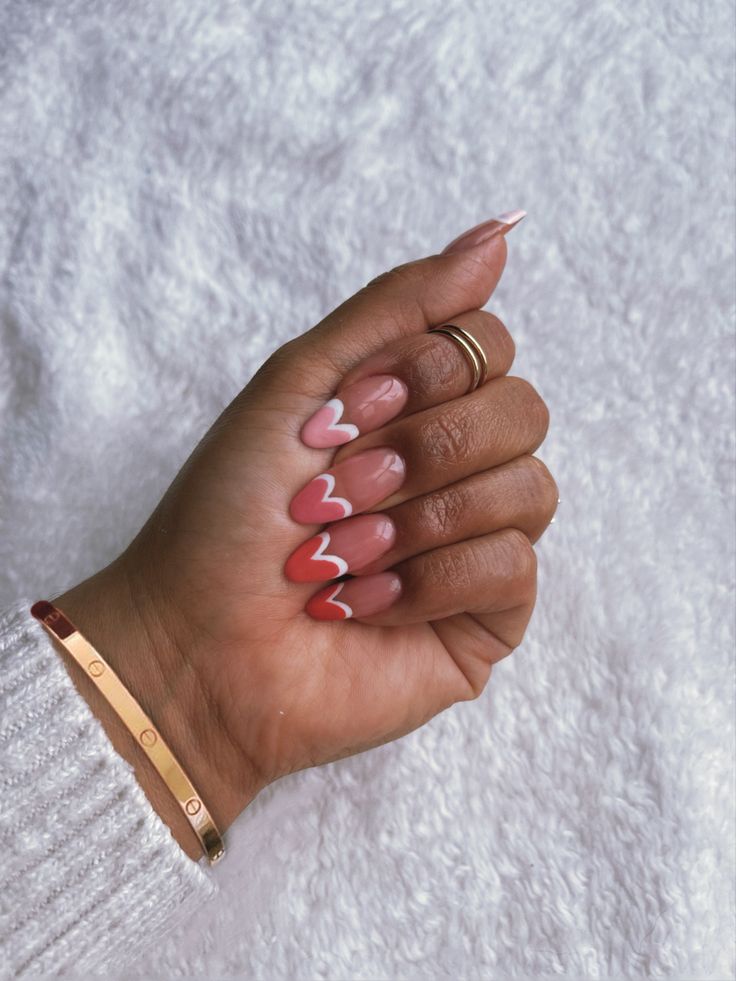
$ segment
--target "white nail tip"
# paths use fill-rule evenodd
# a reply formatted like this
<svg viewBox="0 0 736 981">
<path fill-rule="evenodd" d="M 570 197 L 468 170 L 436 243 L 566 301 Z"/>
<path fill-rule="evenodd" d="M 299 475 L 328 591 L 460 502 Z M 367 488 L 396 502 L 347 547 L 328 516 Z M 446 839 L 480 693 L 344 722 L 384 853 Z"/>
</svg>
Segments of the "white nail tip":
<svg viewBox="0 0 736 981">
<path fill-rule="evenodd" d="M 352 424 L 343 423 L 339 423 L 344 411 L 344 403 L 338 398 L 334 398 L 325 403 L 325 408 L 330 409 L 333 413 L 333 419 L 326 428 L 326 432 L 340 432 L 348 435 L 350 440 L 357 438 L 359 434 L 358 427 Z"/>
<path fill-rule="evenodd" d="M 349 605 L 334 598 L 341 592 L 344 586 L 344 583 L 339 583 L 331 594 L 325 599 L 325 603 L 329 603 L 341 609 L 345 614 L 345 618 L 351 618 L 353 615 L 353 610 Z"/>
<path fill-rule="evenodd" d="M 336 504 L 342 507 L 344 511 L 343 518 L 352 514 L 352 505 L 347 499 L 337 496 L 330 496 L 335 484 L 335 479 L 332 474 L 326 473 L 317 476 L 314 480 L 325 480 L 325 491 L 320 503 L 325 504 Z"/>
<path fill-rule="evenodd" d="M 506 224 L 515 224 L 527 215 L 526 211 L 519 209 L 503 213 L 497 216 L 496 220 Z"/>
<path fill-rule="evenodd" d="M 348 565 L 346 561 L 340 557 L 335 555 L 326 553 L 325 550 L 330 542 L 330 536 L 328 532 L 319 533 L 320 543 L 318 547 L 311 557 L 311 561 L 328 561 L 334 563 L 337 569 L 336 576 L 344 575 L 348 570 Z"/>
</svg>

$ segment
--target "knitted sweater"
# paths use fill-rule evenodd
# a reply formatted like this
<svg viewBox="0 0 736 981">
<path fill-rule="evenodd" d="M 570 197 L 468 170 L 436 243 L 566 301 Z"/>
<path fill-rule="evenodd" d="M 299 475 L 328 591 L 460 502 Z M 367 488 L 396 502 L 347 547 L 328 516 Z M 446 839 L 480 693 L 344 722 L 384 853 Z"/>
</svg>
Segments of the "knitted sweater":
<svg viewBox="0 0 736 981">
<path fill-rule="evenodd" d="M 82 975 L 100 972 L 113 965 L 118 969 L 188 916 L 218 889 L 205 857 L 198 864 L 186 856 L 137 783 L 132 766 L 115 752 L 106 732 L 76 688 L 44 629 L 29 615 L 30 602 L 22 602 L 0 616 L 0 850 L 0 978 L 73 972 Z"/>
</svg>

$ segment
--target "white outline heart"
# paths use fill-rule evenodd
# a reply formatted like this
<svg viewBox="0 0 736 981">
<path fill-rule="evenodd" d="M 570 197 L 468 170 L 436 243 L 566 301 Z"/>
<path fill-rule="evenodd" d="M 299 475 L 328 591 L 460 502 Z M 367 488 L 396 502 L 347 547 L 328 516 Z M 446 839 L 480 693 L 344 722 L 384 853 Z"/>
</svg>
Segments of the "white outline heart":
<svg viewBox="0 0 736 981">
<path fill-rule="evenodd" d="M 350 440 L 356 439 L 359 434 L 358 427 L 352 424 L 342 423 L 338 423 L 344 412 L 344 403 L 338 398 L 334 398 L 325 403 L 324 408 L 332 410 L 334 417 L 325 430 L 328 432 L 339 432 L 347 434 Z"/>
<path fill-rule="evenodd" d="M 330 496 L 335 484 L 335 479 L 333 475 L 328 473 L 323 473 L 314 478 L 314 481 L 320 480 L 324 480 L 326 484 L 326 488 L 320 504 L 329 504 L 334 503 L 339 505 L 344 509 L 344 513 L 343 517 L 347 517 L 351 514 L 353 509 L 351 504 L 347 499 L 337 496 L 334 497 Z"/>
<path fill-rule="evenodd" d="M 353 615 L 353 609 L 347 604 L 334 599 L 344 587 L 345 583 L 338 583 L 331 595 L 324 600 L 325 603 L 330 603 L 342 609 L 346 614 L 346 618 L 351 618 Z"/>
<path fill-rule="evenodd" d="M 330 542 L 330 534 L 323 530 L 318 536 L 321 540 L 319 547 L 309 558 L 310 561 L 326 561 L 333 562 L 337 568 L 336 576 L 340 576 L 344 574 L 348 571 L 348 565 L 346 561 L 339 556 L 325 553 L 326 548 Z"/>
</svg>

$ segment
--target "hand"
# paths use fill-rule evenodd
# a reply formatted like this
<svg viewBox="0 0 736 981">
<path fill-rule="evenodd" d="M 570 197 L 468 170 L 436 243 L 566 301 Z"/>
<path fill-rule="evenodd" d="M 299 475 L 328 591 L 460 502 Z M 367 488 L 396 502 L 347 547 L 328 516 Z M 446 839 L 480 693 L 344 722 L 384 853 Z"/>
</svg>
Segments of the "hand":
<svg viewBox="0 0 736 981">
<path fill-rule="evenodd" d="M 557 504 L 556 483 L 533 453 L 545 436 L 549 418 L 543 400 L 526 381 L 507 376 L 514 356 L 513 342 L 499 319 L 482 310 L 501 275 L 506 257 L 505 224 L 498 222 L 474 230 L 441 254 L 399 267 L 375 279 L 313 329 L 277 350 L 205 435 L 136 539 L 110 567 L 55 600 L 111 663 L 168 740 L 223 831 L 262 788 L 287 773 L 356 753 L 409 732 L 453 703 L 481 693 L 495 663 L 520 643 L 534 605 L 536 582 L 534 542 L 548 525 Z M 123 754 L 133 761 L 141 783 L 190 856 L 201 854 L 193 834 L 141 752 L 77 671 L 75 678 Z M 465 327 L 482 343 L 490 365 L 490 380 L 469 395 L 470 367 L 455 341 L 426 329 L 448 321 Z"/>
</svg>

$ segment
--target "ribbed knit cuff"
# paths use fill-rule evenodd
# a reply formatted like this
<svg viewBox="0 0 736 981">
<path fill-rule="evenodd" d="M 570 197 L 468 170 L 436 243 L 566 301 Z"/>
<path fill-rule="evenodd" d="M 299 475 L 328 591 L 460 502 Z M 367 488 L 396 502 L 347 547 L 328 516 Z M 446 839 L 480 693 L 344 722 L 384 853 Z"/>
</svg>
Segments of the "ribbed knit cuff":
<svg viewBox="0 0 736 981">
<path fill-rule="evenodd" d="M 210 868 L 187 857 L 153 808 L 134 775 L 133 767 L 115 751 L 104 729 L 78 691 L 44 629 L 28 613 L 31 603 L 21 603 L 0 616 L 0 972 L 14 978 L 28 974 L 89 974 L 122 967 L 183 920 L 218 890 Z"/>
</svg>

